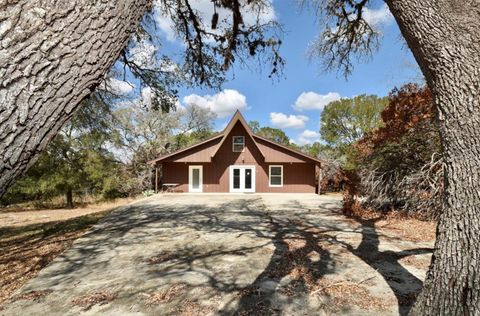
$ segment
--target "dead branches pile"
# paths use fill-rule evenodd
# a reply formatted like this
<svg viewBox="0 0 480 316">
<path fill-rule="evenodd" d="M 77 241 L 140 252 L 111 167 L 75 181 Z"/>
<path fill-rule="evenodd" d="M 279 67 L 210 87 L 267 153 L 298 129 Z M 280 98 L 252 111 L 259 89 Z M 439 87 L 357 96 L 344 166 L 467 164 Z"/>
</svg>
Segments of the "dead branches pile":
<svg viewBox="0 0 480 316">
<path fill-rule="evenodd" d="M 426 219 L 434 219 L 438 217 L 441 209 L 441 197 L 443 189 L 443 178 L 442 161 L 438 154 L 433 154 L 430 161 L 419 170 L 406 174 L 401 174 L 397 171 L 384 172 L 365 170 L 359 172 L 357 181 L 352 181 L 351 185 L 355 185 L 354 196 L 350 198 L 355 202 L 360 203 L 363 208 L 388 211 L 392 210 L 403 211 L 409 215 Z"/>
</svg>

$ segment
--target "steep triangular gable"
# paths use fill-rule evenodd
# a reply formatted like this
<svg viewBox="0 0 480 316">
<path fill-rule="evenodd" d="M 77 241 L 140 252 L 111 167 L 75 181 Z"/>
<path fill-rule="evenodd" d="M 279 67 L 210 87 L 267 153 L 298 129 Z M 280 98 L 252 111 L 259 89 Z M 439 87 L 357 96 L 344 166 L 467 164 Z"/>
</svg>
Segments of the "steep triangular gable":
<svg viewBox="0 0 480 316">
<path fill-rule="evenodd" d="M 258 146 L 254 138 L 253 137 L 253 133 L 251 129 L 245 120 L 242 114 L 237 110 L 235 114 L 230 121 L 226 127 L 223 132 L 223 136 L 222 140 L 218 143 L 211 157 L 212 159 L 216 155 L 221 147 L 236 124 L 238 122 L 243 126 L 247 133 L 247 134 L 262 156 L 265 160 L 265 156 L 261 149 Z"/>
<path fill-rule="evenodd" d="M 184 162 L 210 162 L 222 146 L 238 122 L 243 127 L 246 133 L 260 154 L 264 162 L 277 162 L 281 163 L 292 162 L 299 162 L 307 160 L 319 164 L 326 163 L 317 158 L 308 155 L 304 153 L 275 142 L 267 138 L 262 137 L 253 133 L 251 129 L 238 109 L 232 118 L 229 123 L 223 131 L 203 141 L 188 147 L 160 157 L 147 163 L 154 164 L 168 159 L 170 160 L 179 157 Z M 203 153 L 194 159 L 185 156 L 194 156 L 198 153 Z"/>
</svg>

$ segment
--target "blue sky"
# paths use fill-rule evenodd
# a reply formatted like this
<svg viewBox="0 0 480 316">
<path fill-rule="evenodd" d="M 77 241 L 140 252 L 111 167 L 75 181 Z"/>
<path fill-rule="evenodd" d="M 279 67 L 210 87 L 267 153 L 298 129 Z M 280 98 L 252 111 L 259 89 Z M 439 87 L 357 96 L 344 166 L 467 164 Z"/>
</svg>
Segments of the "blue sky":
<svg viewBox="0 0 480 316">
<path fill-rule="evenodd" d="M 372 2 L 368 14 L 370 19 L 383 34 L 383 39 L 379 50 L 368 63 L 356 63 L 353 73 L 347 80 L 340 74 L 323 72 L 319 64 L 307 58 L 307 48 L 319 33 L 319 28 L 313 15 L 306 10 L 299 10 L 294 1 L 274 0 L 272 9 L 265 13 L 266 19 L 274 18 L 283 25 L 285 31 L 282 40 L 281 55 L 287 60 L 282 79 L 268 79 L 269 69 L 260 72 L 235 65 L 232 70 L 234 75 L 232 80 L 225 83 L 221 91 L 203 88 L 180 88 L 179 93 L 181 104 L 195 103 L 213 110 L 219 117 L 215 122 L 217 130 L 223 128 L 236 108 L 240 109 L 247 120 L 258 120 L 261 125 L 282 128 L 293 141 L 302 144 L 318 140 L 319 120 L 322 106 L 329 100 L 341 97 L 350 97 L 361 94 L 376 94 L 383 97 L 393 88 L 418 79 L 419 71 L 415 61 L 401 38 L 397 25 L 382 1 Z M 181 51 L 183 47 L 180 41 L 173 34 L 168 19 L 160 16 L 156 18 L 163 44 L 163 52 Z M 211 7 L 210 0 L 199 0 L 199 9 Z M 253 60 L 251 68 L 258 67 Z"/>
</svg>

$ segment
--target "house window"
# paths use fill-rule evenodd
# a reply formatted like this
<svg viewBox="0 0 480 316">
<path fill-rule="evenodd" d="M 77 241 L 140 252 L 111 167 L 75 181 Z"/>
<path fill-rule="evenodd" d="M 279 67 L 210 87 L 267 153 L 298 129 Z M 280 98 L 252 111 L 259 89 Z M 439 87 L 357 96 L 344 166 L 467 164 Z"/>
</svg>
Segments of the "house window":
<svg viewBox="0 0 480 316">
<path fill-rule="evenodd" d="M 272 187 L 282 187 L 283 185 L 283 166 L 281 165 L 273 165 L 269 166 L 269 186 Z"/>
<path fill-rule="evenodd" d="M 245 140 L 244 136 L 233 136 L 233 152 L 243 152 L 245 145 Z"/>
</svg>

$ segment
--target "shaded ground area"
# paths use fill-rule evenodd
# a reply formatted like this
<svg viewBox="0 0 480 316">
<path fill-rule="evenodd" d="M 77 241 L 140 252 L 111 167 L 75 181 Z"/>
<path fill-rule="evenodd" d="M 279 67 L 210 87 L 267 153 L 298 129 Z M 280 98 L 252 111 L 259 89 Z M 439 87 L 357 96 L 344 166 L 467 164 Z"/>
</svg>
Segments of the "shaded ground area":
<svg viewBox="0 0 480 316">
<path fill-rule="evenodd" d="M 0 304 L 7 300 L 14 291 L 20 287 L 27 281 L 35 276 L 56 257 L 73 243 L 73 241 L 81 236 L 92 226 L 105 216 L 105 212 L 83 216 L 65 221 L 45 224 L 37 224 L 20 227 L 0 228 L 0 265 Z"/>
<path fill-rule="evenodd" d="M 99 203 L 76 209 L 55 209 L 33 210 L 16 209 L 16 211 L 0 209 L 0 266 L 0 304 L 7 300 L 13 292 L 35 276 L 56 257 L 66 249 L 70 247 L 75 240 L 85 234 L 87 230 L 108 214 L 117 206 L 126 204 L 134 199 L 119 199 L 113 202 Z"/>
<path fill-rule="evenodd" d="M 113 213 L 40 272 L 39 276 L 28 283 L 0 313 L 4 315 L 27 314 L 115 314 L 212 315 L 239 315 L 372 314 L 405 314 L 421 286 L 433 242 L 403 241 L 396 235 L 375 227 L 377 220 L 348 219 L 334 211 L 340 207 L 340 197 L 295 194 L 267 195 L 177 195 L 159 196 L 121 209 Z"/>
</svg>

